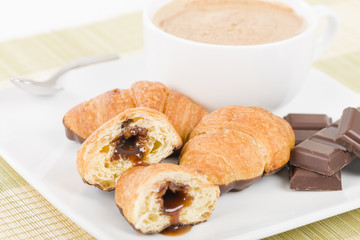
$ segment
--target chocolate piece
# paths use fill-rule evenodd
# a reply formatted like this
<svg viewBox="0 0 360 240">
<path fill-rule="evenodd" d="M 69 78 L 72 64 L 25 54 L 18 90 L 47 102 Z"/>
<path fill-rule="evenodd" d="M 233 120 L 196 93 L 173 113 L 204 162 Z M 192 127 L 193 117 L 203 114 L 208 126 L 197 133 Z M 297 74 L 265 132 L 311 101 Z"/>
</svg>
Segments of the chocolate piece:
<svg viewBox="0 0 360 240">
<path fill-rule="evenodd" d="M 342 150 L 344 151 L 348 151 L 347 150 L 344 146 L 339 144 L 334 141 L 336 133 L 338 132 L 338 128 L 337 128 L 336 124 L 332 124 L 332 125 L 319 131 L 315 135 L 310 138 L 310 140 L 328 145 Z"/>
<path fill-rule="evenodd" d="M 296 190 L 313 191 L 325 191 L 342 190 L 341 177 L 341 170 L 332 175 L 328 176 L 323 175 L 297 167 L 292 167 L 290 174 L 290 189 Z"/>
<path fill-rule="evenodd" d="M 221 194 L 223 194 L 230 191 L 240 191 L 248 187 L 262 178 L 262 176 L 261 176 L 250 179 L 244 180 L 238 180 L 230 183 L 226 185 L 221 185 L 219 186 Z"/>
<path fill-rule="evenodd" d="M 293 130 L 295 135 L 295 145 L 297 145 L 302 142 L 311 137 L 319 131 L 320 130 Z"/>
<path fill-rule="evenodd" d="M 346 108 L 343 112 L 338 129 L 338 130 L 335 136 L 335 142 L 340 144 L 346 147 L 347 150 L 354 153 L 358 156 L 360 157 L 360 110 L 359 110 L 355 108 Z"/>
<path fill-rule="evenodd" d="M 328 126 L 331 122 L 331 118 L 329 118 L 324 114 L 289 114 L 283 118 L 289 122 L 294 131 L 295 137 L 295 145 L 299 144 L 300 143 L 314 135 L 318 131 Z"/>
<path fill-rule="evenodd" d="M 352 161 L 352 155 L 339 149 L 328 145 L 316 142 L 312 140 L 305 140 L 305 141 L 296 146 L 291 152 L 290 163 L 291 165 L 299 167 L 325 175 L 329 176 L 334 174 Z"/>
<path fill-rule="evenodd" d="M 327 115 L 323 114 L 289 114 L 283 118 L 290 123 L 293 129 L 298 130 L 319 130 L 328 126 L 332 123 L 331 118 L 328 118 Z"/>
</svg>

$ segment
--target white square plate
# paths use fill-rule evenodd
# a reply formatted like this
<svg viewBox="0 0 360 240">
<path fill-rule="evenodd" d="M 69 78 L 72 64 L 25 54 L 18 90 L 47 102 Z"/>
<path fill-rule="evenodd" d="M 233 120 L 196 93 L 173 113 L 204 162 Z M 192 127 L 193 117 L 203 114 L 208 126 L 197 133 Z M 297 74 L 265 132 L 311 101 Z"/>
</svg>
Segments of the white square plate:
<svg viewBox="0 0 360 240">
<path fill-rule="evenodd" d="M 128 88 L 132 82 L 147 78 L 144 57 L 139 56 L 124 60 L 106 63 L 72 71 L 63 77 L 65 90 L 52 97 L 35 97 L 13 87 L 0 89 L 0 153 L 10 165 L 54 205 L 80 226 L 98 239 L 129 239 L 168 238 L 161 235 L 143 236 L 134 231 L 120 214 L 114 202 L 114 193 L 102 192 L 83 183 L 76 170 L 76 154 L 79 144 L 66 139 L 62 122 L 62 117 L 68 109 L 81 102 L 113 88 Z M 286 170 L 282 171 L 278 174 L 265 177 L 249 188 L 241 192 L 231 192 L 221 197 L 217 207 L 208 222 L 196 226 L 188 233 L 176 239 L 251 239 L 265 237 L 360 207 L 360 161 L 355 161 L 343 170 L 343 191 L 327 192 L 299 192 L 290 190 Z M 360 96 L 319 71 L 312 69 L 309 80 L 295 99 L 274 113 L 283 116 L 290 112 L 325 113 L 337 120 L 346 106 L 360 106 Z"/>
</svg>

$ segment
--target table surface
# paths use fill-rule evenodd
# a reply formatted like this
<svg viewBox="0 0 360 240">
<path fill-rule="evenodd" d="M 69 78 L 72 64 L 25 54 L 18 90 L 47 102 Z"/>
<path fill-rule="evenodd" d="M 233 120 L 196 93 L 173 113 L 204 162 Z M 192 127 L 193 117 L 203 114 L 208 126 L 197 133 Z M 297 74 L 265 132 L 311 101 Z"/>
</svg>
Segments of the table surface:
<svg viewBox="0 0 360 240">
<path fill-rule="evenodd" d="M 137 54 L 143 47 L 141 15 L 138 11 L 132 14 L 122 15 L 139 9 L 148 1 L 142 0 L 108 0 L 102 1 L 98 0 L 54 1 L 36 0 L 30 1 L 18 0 L 0 2 L 0 87 L 8 84 L 7 77 L 15 75 L 40 75 L 75 59 L 86 56 L 114 52 L 125 54 Z M 30 185 L 17 174 L 4 160 L 0 158 L 0 239 L 27 239 L 31 238 L 44 239 L 52 238 L 67 239 L 92 239 L 90 235 L 80 228 L 50 204 Z M 308 0 L 309 3 L 326 5 L 333 9 L 341 17 L 341 28 L 339 36 L 331 48 L 315 63 L 316 67 L 356 91 L 360 92 L 360 27 L 360 0 Z M 268 239 L 339 239 L 360 238 L 360 209 L 349 212 L 274 236 Z"/>
</svg>

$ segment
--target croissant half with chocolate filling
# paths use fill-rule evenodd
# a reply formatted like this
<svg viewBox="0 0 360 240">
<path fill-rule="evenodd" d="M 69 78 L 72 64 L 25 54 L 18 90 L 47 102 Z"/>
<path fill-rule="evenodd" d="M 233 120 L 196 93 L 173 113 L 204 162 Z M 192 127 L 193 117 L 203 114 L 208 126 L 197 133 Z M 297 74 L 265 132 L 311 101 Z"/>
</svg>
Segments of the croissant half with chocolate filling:
<svg viewBox="0 0 360 240">
<path fill-rule="evenodd" d="M 68 111 L 63 118 L 63 122 L 66 130 L 66 134 L 69 139 L 81 142 L 85 140 L 93 132 L 104 123 L 125 110 L 130 108 L 141 107 L 146 107 L 157 110 L 164 113 L 180 135 L 185 144 L 192 130 L 207 112 L 206 110 L 193 102 L 188 98 L 182 94 L 174 91 L 170 91 L 166 86 L 158 82 L 140 81 L 134 83 L 130 89 L 121 90 L 115 89 L 104 93 L 86 102 L 79 104 Z"/>
<path fill-rule="evenodd" d="M 115 192 L 115 201 L 121 212 L 134 229 L 142 233 L 157 233 L 172 225 L 193 225 L 207 220 L 216 206 L 220 191 L 218 186 L 210 182 L 205 174 L 190 167 L 181 166 L 169 163 L 153 164 L 147 167 L 135 167 L 125 172 L 118 181 Z"/>
<path fill-rule="evenodd" d="M 77 168 L 80 175 L 87 184 L 94 185 L 102 190 L 109 191 L 114 189 L 118 179 L 124 171 L 134 166 L 141 165 L 148 165 L 159 162 L 171 154 L 175 149 L 179 149 L 182 145 L 182 140 L 165 115 L 158 111 L 147 108 L 134 108 L 126 110 L 102 125 L 82 144 L 78 151 L 77 162 Z"/>
<path fill-rule="evenodd" d="M 190 139 L 183 148 L 180 157 L 180 165 L 189 166 L 199 169 L 206 173 L 214 183 L 219 185 L 222 193 L 232 190 L 241 190 L 249 186 L 261 178 L 263 174 L 272 174 L 279 170 L 288 162 L 291 150 L 294 146 L 295 139 L 293 131 L 290 125 L 283 119 L 262 108 L 253 107 L 229 106 L 217 110 L 203 118 L 191 134 Z"/>
</svg>

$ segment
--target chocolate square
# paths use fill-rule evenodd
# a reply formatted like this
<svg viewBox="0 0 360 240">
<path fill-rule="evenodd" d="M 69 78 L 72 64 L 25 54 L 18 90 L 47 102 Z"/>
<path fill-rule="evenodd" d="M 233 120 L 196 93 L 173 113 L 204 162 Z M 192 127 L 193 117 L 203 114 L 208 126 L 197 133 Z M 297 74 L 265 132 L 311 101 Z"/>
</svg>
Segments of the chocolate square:
<svg viewBox="0 0 360 240">
<path fill-rule="evenodd" d="M 293 132 L 294 130 L 295 138 L 295 145 L 297 145 L 307 139 L 311 137 L 319 131 L 320 130 L 298 130 L 294 129 Z"/>
<path fill-rule="evenodd" d="M 310 171 L 329 176 L 334 174 L 351 162 L 352 158 L 350 153 L 341 150 L 332 146 L 320 143 L 310 140 L 305 140 L 305 141 L 296 146 L 291 152 L 290 163 L 291 165 L 303 168 Z"/>
<path fill-rule="evenodd" d="M 313 136 L 310 139 L 313 141 L 325 144 L 340 149 L 344 151 L 348 151 L 347 150 L 343 145 L 339 144 L 334 141 L 336 135 L 338 131 L 338 129 L 336 125 L 332 125 L 328 127 L 323 129 L 318 132 Z"/>
<path fill-rule="evenodd" d="M 358 156 L 360 157 L 360 110 L 355 108 L 346 108 L 343 112 L 338 128 L 338 130 L 335 136 L 335 142 L 344 146 L 349 151 L 354 153 Z"/>
<path fill-rule="evenodd" d="M 341 170 L 332 175 L 328 176 L 323 175 L 297 167 L 291 167 L 290 178 L 290 189 L 296 190 L 311 191 L 327 191 L 342 190 L 341 175 Z"/>
<path fill-rule="evenodd" d="M 300 130 L 319 130 L 328 126 L 332 123 L 331 118 L 328 118 L 327 115 L 323 114 L 298 114 L 292 113 L 294 114 L 289 114 L 283 118 L 290 123 L 293 129 Z"/>
</svg>

